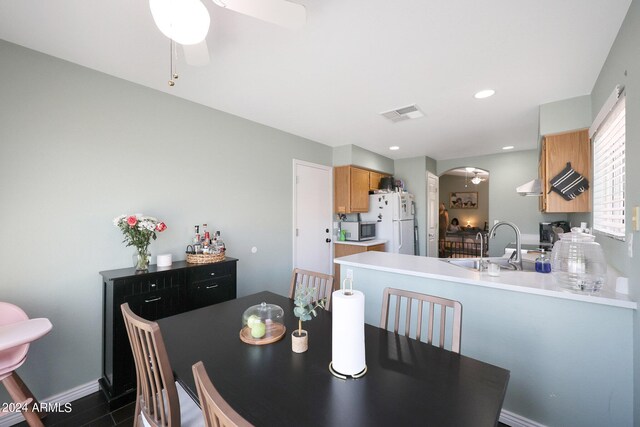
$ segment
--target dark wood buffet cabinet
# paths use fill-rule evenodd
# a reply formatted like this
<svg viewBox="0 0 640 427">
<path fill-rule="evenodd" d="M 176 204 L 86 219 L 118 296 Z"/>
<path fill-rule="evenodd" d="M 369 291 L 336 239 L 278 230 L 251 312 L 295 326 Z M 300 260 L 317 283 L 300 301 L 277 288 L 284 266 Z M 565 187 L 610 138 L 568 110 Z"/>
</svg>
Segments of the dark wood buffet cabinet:
<svg viewBox="0 0 640 427">
<path fill-rule="evenodd" d="M 189 264 L 184 261 L 175 262 L 169 267 L 150 266 L 148 271 L 136 272 L 134 268 L 119 269 L 99 272 L 102 276 L 103 306 L 102 360 L 102 376 L 99 380 L 99 384 L 108 401 L 111 411 L 135 399 L 136 376 L 134 363 L 121 311 L 120 305 L 126 302 L 135 313 L 148 320 L 155 320 L 236 298 L 236 271 L 237 259 L 227 257 L 224 261 L 210 264 Z"/>
</svg>

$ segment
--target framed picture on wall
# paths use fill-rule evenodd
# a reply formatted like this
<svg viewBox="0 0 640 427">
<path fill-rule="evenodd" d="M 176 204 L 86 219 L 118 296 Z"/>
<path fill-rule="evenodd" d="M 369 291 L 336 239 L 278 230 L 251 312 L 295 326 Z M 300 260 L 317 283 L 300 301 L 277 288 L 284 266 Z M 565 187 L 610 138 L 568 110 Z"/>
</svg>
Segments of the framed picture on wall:
<svg viewBox="0 0 640 427">
<path fill-rule="evenodd" d="M 478 209 L 478 192 L 451 192 L 450 195 L 450 202 L 449 209 Z"/>
</svg>

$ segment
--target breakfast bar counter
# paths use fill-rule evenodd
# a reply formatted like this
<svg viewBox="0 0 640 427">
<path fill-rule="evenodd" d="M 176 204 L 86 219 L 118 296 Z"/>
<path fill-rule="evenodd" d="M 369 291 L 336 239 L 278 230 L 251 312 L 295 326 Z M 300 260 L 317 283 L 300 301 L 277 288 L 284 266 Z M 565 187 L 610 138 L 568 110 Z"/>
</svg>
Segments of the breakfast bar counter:
<svg viewBox="0 0 640 427">
<path fill-rule="evenodd" d="M 492 278 L 487 272 L 477 272 L 448 263 L 444 259 L 379 252 L 364 252 L 353 255 L 337 258 L 334 262 L 342 266 L 342 270 L 351 267 L 355 267 L 419 277 L 428 278 L 518 292 L 541 295 L 551 297 L 591 303 L 609 305 L 622 308 L 637 309 L 637 303 L 624 294 L 616 292 L 614 284 L 606 283 L 600 291 L 593 293 L 583 292 L 566 289 L 558 285 L 551 274 L 544 274 L 526 271 L 517 271 L 501 270 L 500 275 Z"/>
<path fill-rule="evenodd" d="M 374 325 L 380 325 L 383 292 L 386 287 L 403 289 L 455 300 L 462 304 L 461 354 L 511 370 L 511 377 L 500 421 L 508 425 L 573 425 L 578 426 L 633 425 L 633 325 L 637 304 L 626 295 L 617 293 L 607 286 L 596 295 L 582 294 L 563 289 L 555 283 L 552 275 L 534 272 L 501 270 L 498 277 L 460 267 L 439 259 L 379 252 L 366 252 L 335 259 L 341 268 L 341 279 L 345 278 L 348 269 L 353 275 L 353 288 L 365 293 L 365 322 Z"/>
</svg>

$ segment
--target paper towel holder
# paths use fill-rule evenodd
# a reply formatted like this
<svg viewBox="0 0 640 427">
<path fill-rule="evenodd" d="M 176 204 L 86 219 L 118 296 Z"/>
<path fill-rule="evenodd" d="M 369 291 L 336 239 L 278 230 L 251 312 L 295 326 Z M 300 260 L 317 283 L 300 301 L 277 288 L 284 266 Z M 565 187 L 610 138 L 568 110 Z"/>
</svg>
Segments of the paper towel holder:
<svg viewBox="0 0 640 427">
<path fill-rule="evenodd" d="M 342 285 L 340 289 L 344 295 L 353 295 L 353 279 L 349 278 L 345 278 L 342 282 Z M 344 284 L 348 281 L 349 281 L 350 289 L 348 290 L 346 290 L 346 285 Z"/>
<path fill-rule="evenodd" d="M 349 379 L 357 379 L 363 377 L 367 372 L 367 367 L 365 363 L 364 369 L 360 372 L 352 375 L 348 375 L 337 372 L 333 367 L 333 360 L 329 364 L 328 368 L 332 375 L 340 379 L 346 380 Z M 342 285 L 340 289 L 344 295 L 351 296 L 349 295 L 354 295 L 353 288 L 353 280 L 350 278 L 346 278 L 342 281 Z M 347 280 L 349 283 L 349 290 L 346 289 L 346 284 Z"/>
<path fill-rule="evenodd" d="M 333 362 L 330 362 L 328 370 L 336 377 L 340 379 L 346 380 L 347 379 L 356 379 L 360 378 L 366 374 L 367 370 L 366 364 L 364 370 L 359 373 L 352 375 L 347 375 L 339 373 L 333 369 Z"/>
</svg>

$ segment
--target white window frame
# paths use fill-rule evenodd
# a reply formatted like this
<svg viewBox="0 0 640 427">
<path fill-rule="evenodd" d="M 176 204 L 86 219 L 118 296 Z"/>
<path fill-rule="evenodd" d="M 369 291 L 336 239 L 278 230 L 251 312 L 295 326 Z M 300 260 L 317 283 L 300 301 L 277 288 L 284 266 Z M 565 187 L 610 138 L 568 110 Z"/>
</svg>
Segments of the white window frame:
<svg viewBox="0 0 640 427">
<path fill-rule="evenodd" d="M 625 177 L 626 106 L 626 97 L 616 89 L 614 102 L 609 104 L 606 110 L 598 115 L 601 119 L 599 124 L 594 123 L 597 128 L 592 136 L 594 173 L 593 184 L 593 229 L 601 234 L 624 242 L 626 233 L 626 223 L 625 194 L 626 190 Z"/>
</svg>

